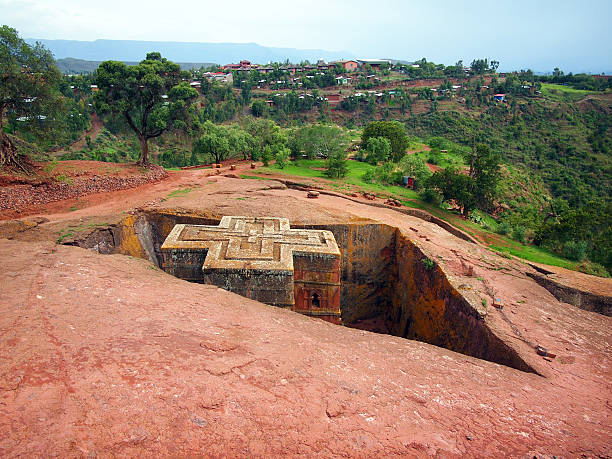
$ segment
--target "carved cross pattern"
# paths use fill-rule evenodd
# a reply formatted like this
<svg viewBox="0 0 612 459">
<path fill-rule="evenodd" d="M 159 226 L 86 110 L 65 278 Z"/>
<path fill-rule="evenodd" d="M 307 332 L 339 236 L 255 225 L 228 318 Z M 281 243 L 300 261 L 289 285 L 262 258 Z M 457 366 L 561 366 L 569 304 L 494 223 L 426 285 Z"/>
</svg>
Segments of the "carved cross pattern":
<svg viewBox="0 0 612 459">
<path fill-rule="evenodd" d="M 282 270 L 293 271 L 293 253 L 311 253 L 340 255 L 333 235 L 328 231 L 291 229 L 287 218 L 224 216 L 218 226 L 198 225 L 176 225 L 161 249 L 208 249 L 203 268 L 250 269 Z"/>
</svg>

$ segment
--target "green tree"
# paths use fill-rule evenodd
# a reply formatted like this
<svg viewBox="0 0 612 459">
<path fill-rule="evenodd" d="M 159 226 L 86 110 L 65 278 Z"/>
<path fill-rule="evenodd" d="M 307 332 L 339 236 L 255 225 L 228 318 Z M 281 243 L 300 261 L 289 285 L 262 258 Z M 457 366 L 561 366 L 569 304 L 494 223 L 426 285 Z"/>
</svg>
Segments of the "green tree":
<svg viewBox="0 0 612 459">
<path fill-rule="evenodd" d="M 252 102 L 251 107 L 251 113 L 256 117 L 260 117 L 264 115 L 267 109 L 267 105 L 265 101 L 259 99 Z"/>
<path fill-rule="evenodd" d="M 364 129 L 362 134 L 361 147 L 362 148 L 367 150 L 367 143 L 369 138 L 374 137 L 385 137 L 390 141 L 392 153 L 391 158 L 393 162 L 398 162 L 405 154 L 406 148 L 408 147 L 409 141 L 404 125 L 402 123 L 395 121 L 375 121 L 368 124 Z"/>
<path fill-rule="evenodd" d="M 230 135 L 229 139 L 230 147 L 236 154 L 241 154 L 244 160 L 249 159 L 253 149 L 254 140 L 252 136 L 247 132 L 238 126 L 235 126 L 230 129 Z"/>
<path fill-rule="evenodd" d="M 283 169 L 287 164 L 289 160 L 290 154 L 291 153 L 289 149 L 289 148 L 283 146 L 283 147 L 278 148 L 280 149 L 276 152 L 275 160 L 276 158 L 276 165 L 281 169 Z"/>
<path fill-rule="evenodd" d="M 253 137 L 253 148 L 260 151 L 267 145 L 274 145 L 276 144 L 287 145 L 287 134 L 272 120 L 252 118 L 248 121 L 244 129 Z"/>
<path fill-rule="evenodd" d="M 2 123 L 8 110 L 14 119 L 19 118 L 21 127 L 37 132 L 45 130 L 46 113 L 57 101 L 57 94 L 55 90 L 61 78 L 61 74 L 57 69 L 51 52 L 39 43 L 33 46 L 29 45 L 19 37 L 16 30 L 5 25 L 0 28 L 0 166 L 19 167 L 25 170 L 25 164 L 20 158 L 16 148 L 12 141 L 4 132 Z"/>
<path fill-rule="evenodd" d="M 348 169 L 346 156 L 346 152 L 342 150 L 336 150 L 329 155 L 327 159 L 326 164 L 327 169 L 325 173 L 328 177 L 333 178 L 340 178 L 344 177 L 348 173 Z"/>
<path fill-rule="evenodd" d="M 413 189 L 418 190 L 426 186 L 427 181 L 432 174 L 424 159 L 416 155 L 405 155 L 399 163 L 399 167 L 403 175 L 413 177 L 415 181 Z"/>
<path fill-rule="evenodd" d="M 191 166 L 194 166 L 199 164 L 199 160 L 198 155 L 195 149 L 193 149 L 190 157 L 190 161 L 189 162 Z"/>
<path fill-rule="evenodd" d="M 374 114 L 376 108 L 374 96 L 369 96 L 367 99 L 366 106 L 365 104 L 364 112 L 370 115 Z"/>
<path fill-rule="evenodd" d="M 501 176 L 500 171 L 500 167 L 501 157 L 490 149 L 489 145 L 483 144 L 477 144 L 467 156 L 466 160 L 470 165 L 469 175 L 474 181 L 474 197 L 479 207 L 483 210 L 490 210 L 498 193 L 498 184 Z"/>
<path fill-rule="evenodd" d="M 308 159 L 327 158 L 332 154 L 338 151 L 344 151 L 348 143 L 345 131 L 337 126 L 331 126 L 323 124 L 312 124 L 293 130 L 289 136 L 289 146 L 292 152 L 293 158 L 301 158 L 304 154 Z"/>
<path fill-rule="evenodd" d="M 193 152 L 196 154 L 204 154 L 209 156 L 216 163 L 220 163 L 229 157 L 231 152 L 230 143 L 230 131 L 224 126 L 218 126 L 207 120 L 202 129 L 204 133 L 193 143 Z"/>
<path fill-rule="evenodd" d="M 455 167 L 449 167 L 443 170 L 435 172 L 428 180 L 427 186 L 440 192 L 443 196 L 444 200 L 454 200 L 461 209 L 461 213 L 465 216 L 469 215 L 470 211 L 474 209 L 476 205 L 476 200 L 474 194 L 474 181 L 470 176 L 462 174 Z"/>
<path fill-rule="evenodd" d="M 367 151 L 366 160 L 369 164 L 376 165 L 380 162 L 384 162 L 388 160 L 391 154 L 391 145 L 389 140 L 385 137 L 369 137 L 367 144 Z"/>
<path fill-rule="evenodd" d="M 250 85 L 247 85 L 242 88 L 241 93 L 241 100 L 244 106 L 248 105 L 251 99 L 251 89 Z"/>
<path fill-rule="evenodd" d="M 545 221 L 537 231 L 534 240 L 536 244 L 545 246 L 558 253 L 567 255 L 572 245 L 578 245 L 582 240 L 586 245 L 586 253 L 591 261 L 600 263 L 612 274 L 612 203 L 601 200 L 593 200 L 582 207 L 561 211 L 559 218 Z"/>
<path fill-rule="evenodd" d="M 165 59 L 157 52 L 147 53 L 146 59 L 137 65 L 128 67 L 125 63 L 114 61 L 105 61 L 98 67 L 96 80 L 99 90 L 95 97 L 96 107 L 100 113 L 109 112 L 122 115 L 139 140 L 141 152 L 138 164 L 149 166 L 148 149 L 148 140 L 159 136 L 169 128 L 180 125 L 174 121 L 184 120 L 188 112 L 188 108 L 198 96 L 198 92 L 186 82 L 181 80 L 182 76 L 179 65 Z"/>
<path fill-rule="evenodd" d="M 489 66 L 489 64 L 488 59 L 484 58 L 486 59 L 477 59 L 473 60 L 470 66 L 471 69 L 473 73 L 478 75 L 483 74 L 488 70 Z"/>
<path fill-rule="evenodd" d="M 265 145 L 261 152 L 261 160 L 263 163 L 263 165 L 267 167 L 269 165 L 269 161 L 275 156 L 275 149 L 274 145 Z"/>
</svg>

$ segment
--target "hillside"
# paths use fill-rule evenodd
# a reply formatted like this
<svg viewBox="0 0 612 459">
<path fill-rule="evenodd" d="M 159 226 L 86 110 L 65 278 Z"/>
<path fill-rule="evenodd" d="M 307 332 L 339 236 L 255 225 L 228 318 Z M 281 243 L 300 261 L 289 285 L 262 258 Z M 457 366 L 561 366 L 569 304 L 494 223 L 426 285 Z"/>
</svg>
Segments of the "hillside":
<svg viewBox="0 0 612 459">
<path fill-rule="evenodd" d="M 402 204 L 414 207 L 430 206 L 430 211 L 453 221 L 452 214 L 459 211 L 486 232 L 479 237 L 497 248 L 533 261 L 560 265 L 599 275 L 608 275 L 612 267 L 609 232 L 611 184 L 612 172 L 610 130 L 612 123 L 611 97 L 607 80 L 586 82 L 604 90 L 587 90 L 537 82 L 529 74 L 466 74 L 463 68 L 441 68 L 421 60 L 418 64 L 373 70 L 367 67 L 347 74 L 337 63 L 322 68 L 302 67 L 297 71 L 278 63 L 268 69 L 235 72 L 232 86 L 196 71 L 191 74 L 198 88 L 183 130 L 169 129 L 164 136 L 150 140 L 151 161 L 167 168 L 192 166 L 237 158 L 267 161 L 278 160 L 277 152 L 284 151 L 285 160 L 303 158 L 309 135 L 315 139 L 346 138 L 339 152 L 356 150 L 362 135 L 361 128 L 376 120 L 396 120 L 396 127 L 411 138 L 411 146 L 404 146 L 393 163 L 386 157 L 367 166 L 362 162 L 350 172 L 353 183 L 366 190 L 384 191 L 390 199 L 409 201 Z M 466 174 L 470 167 L 468 157 L 476 144 L 482 144 L 501 157 L 500 181 L 467 211 L 454 191 L 446 192 L 423 176 L 417 192 L 398 186 L 408 170 L 398 162 L 407 151 L 433 172 L 453 166 Z M 91 129 L 70 145 L 89 124 L 83 122 L 66 134 L 51 156 L 60 159 L 128 162 L 138 160 L 141 148 L 123 119 L 108 113 L 100 115 L 105 128 Z M 68 119 L 81 118 L 80 108 L 93 115 L 94 107 L 89 83 L 95 83 L 91 76 L 65 77 L 63 92 L 80 110 Z M 226 138 L 228 147 L 220 157 L 208 150 L 195 151 L 196 140 L 212 134 Z M 313 175 L 313 170 L 300 168 L 295 175 Z M 326 168 L 324 161 L 315 167 L 321 175 Z M 302 130 L 312 124 L 317 134 Z M 314 149 L 306 158 L 318 159 Z M 507 238 L 490 237 L 491 231 Z M 588 229 L 577 221 L 588 221 Z M 18 123 L 9 126 L 19 132 Z M 461 227 L 461 220 L 451 223 Z"/>
<path fill-rule="evenodd" d="M 555 101 L 547 98 L 531 100 L 518 99 L 515 107 L 495 106 L 483 109 L 464 110 L 447 107 L 441 108 L 435 113 L 424 113 L 406 120 L 409 128 L 416 136 L 440 136 L 468 145 L 474 134 L 500 152 L 507 163 L 527 168 L 542 178 L 554 196 L 562 198 L 574 205 L 582 204 L 596 197 L 610 198 L 612 194 L 612 162 L 609 146 L 597 144 L 594 137 L 601 126 L 612 126 L 612 94 L 590 96 L 588 100 L 571 101 Z M 603 136 L 606 142 L 610 141 L 609 133 Z"/>
</svg>

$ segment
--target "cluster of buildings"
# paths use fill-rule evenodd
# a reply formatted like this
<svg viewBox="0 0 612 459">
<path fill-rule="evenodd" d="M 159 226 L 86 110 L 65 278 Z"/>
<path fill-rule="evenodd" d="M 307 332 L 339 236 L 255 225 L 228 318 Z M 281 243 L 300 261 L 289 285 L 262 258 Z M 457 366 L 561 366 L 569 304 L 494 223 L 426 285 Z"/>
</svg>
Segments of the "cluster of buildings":
<svg viewBox="0 0 612 459">
<path fill-rule="evenodd" d="M 344 71 L 349 72 L 356 71 L 369 65 L 372 71 L 378 71 L 384 66 L 389 66 L 393 63 L 390 60 L 376 59 L 336 60 L 338 61 L 325 62 L 321 59 L 316 64 L 296 65 L 283 65 L 278 69 L 294 74 L 303 72 L 333 70 L 340 65 Z M 241 72 L 258 71 L 265 74 L 273 72 L 276 68 L 269 65 L 264 65 L 252 64 L 247 60 L 243 60 L 236 64 L 226 64 L 221 68 L 226 72 Z"/>
</svg>

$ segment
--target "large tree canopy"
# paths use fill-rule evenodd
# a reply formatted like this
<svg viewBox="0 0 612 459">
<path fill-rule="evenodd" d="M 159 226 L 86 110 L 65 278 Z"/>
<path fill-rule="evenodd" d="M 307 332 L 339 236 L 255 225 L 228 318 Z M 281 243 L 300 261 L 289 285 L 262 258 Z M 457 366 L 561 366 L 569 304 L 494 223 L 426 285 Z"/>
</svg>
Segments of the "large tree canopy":
<svg viewBox="0 0 612 459">
<path fill-rule="evenodd" d="M 280 148 L 286 146 L 288 138 L 286 134 L 274 121 L 267 119 L 252 118 L 246 123 L 245 130 L 251 135 L 252 143 L 251 159 L 257 160 L 264 155 L 264 150 L 269 147 L 268 152 L 271 159 L 278 152 Z"/>
<path fill-rule="evenodd" d="M 203 134 L 193 143 L 193 151 L 196 155 L 201 154 L 208 155 L 215 163 L 219 163 L 229 157 L 232 151 L 231 148 L 231 136 L 230 131 L 226 126 L 213 124 L 211 121 L 207 121 L 202 127 Z"/>
<path fill-rule="evenodd" d="M 210 159 L 217 163 L 229 158 L 235 157 L 242 154 L 245 160 L 252 151 L 254 141 L 253 137 L 238 126 L 234 126 L 230 127 L 222 125 L 216 125 L 210 121 L 206 121 L 201 127 L 202 135 L 194 141 L 192 151 L 196 158 L 201 154 L 206 155 L 206 160 Z"/>
<path fill-rule="evenodd" d="M 182 80 L 180 66 L 164 58 L 157 52 L 148 53 L 145 60 L 134 66 L 126 66 L 123 62 L 105 61 L 98 67 L 96 80 L 99 90 L 95 97 L 97 109 L 101 112 L 108 111 L 123 115 L 127 123 L 137 136 L 141 146 L 141 154 L 138 164 L 148 165 L 148 140 L 159 136 L 170 127 L 184 128 L 189 108 L 198 95 L 197 91 L 190 87 L 189 83 Z"/>
<path fill-rule="evenodd" d="M 348 144 L 348 140 L 344 131 L 340 127 L 321 124 L 313 124 L 294 129 L 289 136 L 289 147 L 295 159 L 301 159 L 303 154 L 309 159 L 324 158 L 328 158 L 333 154 L 339 151 L 344 152 Z"/>
<path fill-rule="evenodd" d="M 24 167 L 18 156 L 16 149 L 10 138 L 5 134 L 2 128 L 2 121 L 7 114 L 20 122 L 22 126 L 30 126 L 34 128 L 43 128 L 45 123 L 47 109 L 57 95 L 56 88 L 61 75 L 55 66 L 55 62 L 50 51 L 40 44 L 30 46 L 19 37 L 16 30 L 7 26 L 1 26 L 0 31 L 0 166 L 6 165 Z"/>
<path fill-rule="evenodd" d="M 491 209 L 497 194 L 497 188 L 500 176 L 500 158 L 498 154 L 492 151 L 487 144 L 478 144 L 466 158 L 471 163 L 468 175 L 453 167 L 449 167 L 444 170 L 435 172 L 428 180 L 428 186 L 441 192 L 445 200 L 454 199 L 462 209 L 462 214 L 466 216 L 476 207 L 486 211 Z"/>
<path fill-rule="evenodd" d="M 409 143 L 409 140 L 404 126 L 402 123 L 395 121 L 375 121 L 368 124 L 363 130 L 362 137 L 361 148 L 367 150 L 368 146 L 368 140 L 372 137 L 385 137 L 390 141 L 392 153 L 391 158 L 393 162 L 397 162 L 404 156 Z"/>
<path fill-rule="evenodd" d="M 470 164 L 469 176 L 474 180 L 474 189 L 475 199 L 478 207 L 483 210 L 488 211 L 492 210 L 493 204 L 498 192 L 498 185 L 500 177 L 500 165 L 501 159 L 500 155 L 492 151 L 488 145 L 484 144 L 478 144 L 466 158 Z"/>
</svg>

